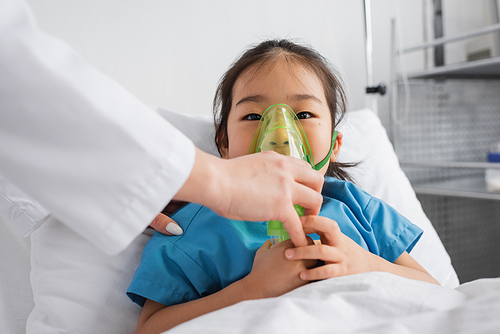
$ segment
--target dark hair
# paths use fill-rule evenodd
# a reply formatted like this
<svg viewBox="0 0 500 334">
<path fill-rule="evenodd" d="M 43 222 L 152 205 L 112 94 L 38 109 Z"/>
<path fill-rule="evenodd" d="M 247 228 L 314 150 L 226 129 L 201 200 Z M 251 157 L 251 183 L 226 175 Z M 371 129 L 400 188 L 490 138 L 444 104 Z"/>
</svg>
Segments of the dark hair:
<svg viewBox="0 0 500 334">
<path fill-rule="evenodd" d="M 220 154 L 220 145 L 228 143 L 227 124 L 233 98 L 232 93 L 234 85 L 243 72 L 255 64 L 260 69 L 269 62 L 285 59 L 288 63 L 292 62 L 299 63 L 315 73 L 322 83 L 325 95 L 332 119 L 332 136 L 334 130 L 342 120 L 346 112 L 346 96 L 340 79 L 336 71 L 325 58 L 312 48 L 294 43 L 286 39 L 264 41 L 246 51 L 233 63 L 220 80 L 213 103 L 214 120 L 216 129 L 215 140 Z M 335 177 L 339 179 L 353 181 L 347 172 L 342 169 L 356 165 L 334 162 L 330 162 L 326 175 Z"/>
</svg>

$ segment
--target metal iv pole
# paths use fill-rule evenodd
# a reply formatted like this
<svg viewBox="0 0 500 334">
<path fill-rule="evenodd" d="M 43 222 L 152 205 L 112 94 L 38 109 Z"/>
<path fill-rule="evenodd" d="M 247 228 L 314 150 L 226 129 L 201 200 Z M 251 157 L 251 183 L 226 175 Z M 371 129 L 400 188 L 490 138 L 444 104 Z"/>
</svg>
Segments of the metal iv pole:
<svg viewBox="0 0 500 334">
<path fill-rule="evenodd" d="M 374 111 L 378 116 L 378 110 L 377 97 L 375 94 L 385 95 L 386 91 L 386 85 L 381 82 L 378 86 L 374 86 L 373 71 L 373 50 L 372 33 L 371 10 L 371 0 L 363 0 L 364 4 L 365 39 L 366 70 L 367 78 L 367 86 L 365 91 L 367 95 L 365 97 L 365 106 Z"/>
</svg>

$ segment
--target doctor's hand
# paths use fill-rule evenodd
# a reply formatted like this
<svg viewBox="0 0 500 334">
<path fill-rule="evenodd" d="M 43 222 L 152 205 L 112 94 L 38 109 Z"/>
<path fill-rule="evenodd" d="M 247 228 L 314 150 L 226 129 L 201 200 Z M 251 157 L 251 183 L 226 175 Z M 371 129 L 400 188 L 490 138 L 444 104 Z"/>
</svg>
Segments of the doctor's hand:
<svg viewBox="0 0 500 334">
<path fill-rule="evenodd" d="M 182 228 L 171 218 L 169 216 L 187 203 L 179 201 L 172 200 L 163 210 L 160 214 L 157 215 L 153 221 L 149 226 L 161 233 L 168 235 L 181 235 L 183 232 Z"/>
<path fill-rule="evenodd" d="M 182 228 L 172 219 L 168 216 L 162 213 L 161 213 L 157 215 L 153 221 L 149 226 L 161 233 L 168 235 L 181 235 L 183 232 Z"/>
<path fill-rule="evenodd" d="M 299 246 L 307 245 L 306 237 L 300 220 L 293 205 L 298 204 L 305 208 L 305 215 L 318 215 L 322 202 L 321 191 L 324 179 L 321 173 L 312 169 L 309 164 L 296 158 L 280 155 L 272 151 L 243 156 L 232 159 L 221 159 L 197 149 L 195 163 L 189 178 L 174 198 L 178 200 L 190 201 L 207 206 L 218 214 L 230 219 L 256 221 L 277 220 L 281 221 L 288 232 L 294 245 Z"/>
</svg>

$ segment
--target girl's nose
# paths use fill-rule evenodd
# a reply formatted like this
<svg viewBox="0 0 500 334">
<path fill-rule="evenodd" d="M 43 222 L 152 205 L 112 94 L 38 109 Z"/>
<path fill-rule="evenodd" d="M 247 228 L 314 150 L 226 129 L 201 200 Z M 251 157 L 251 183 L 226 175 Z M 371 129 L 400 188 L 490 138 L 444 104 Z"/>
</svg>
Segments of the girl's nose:
<svg viewBox="0 0 500 334">
<path fill-rule="evenodd" d="M 287 129 L 282 128 L 278 128 L 273 131 L 269 135 L 267 139 L 267 145 L 266 145 L 269 149 L 281 154 L 286 155 L 290 155 L 289 135 Z"/>
</svg>

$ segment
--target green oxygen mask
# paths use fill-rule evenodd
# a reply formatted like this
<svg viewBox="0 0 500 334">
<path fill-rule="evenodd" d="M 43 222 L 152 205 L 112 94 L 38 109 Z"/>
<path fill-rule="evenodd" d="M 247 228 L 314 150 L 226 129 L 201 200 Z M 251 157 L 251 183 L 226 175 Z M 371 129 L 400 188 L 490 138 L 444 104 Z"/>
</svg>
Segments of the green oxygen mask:
<svg viewBox="0 0 500 334">
<path fill-rule="evenodd" d="M 316 170 L 320 170 L 329 160 L 335 143 L 338 131 L 334 132 L 330 150 L 328 154 L 321 162 L 316 165 L 314 163 L 313 156 L 306 135 L 298 118 L 294 111 L 287 104 L 276 104 L 267 108 L 261 117 L 252 144 L 250 154 L 267 151 L 274 151 L 280 154 L 295 157 L 307 162 Z M 276 220 L 269 220 L 267 232 L 271 239 L 273 244 L 289 239 L 289 236 L 282 223 Z M 300 217 L 304 215 L 304 209 L 299 205 L 294 205 L 295 209 Z"/>
</svg>

